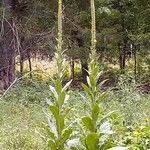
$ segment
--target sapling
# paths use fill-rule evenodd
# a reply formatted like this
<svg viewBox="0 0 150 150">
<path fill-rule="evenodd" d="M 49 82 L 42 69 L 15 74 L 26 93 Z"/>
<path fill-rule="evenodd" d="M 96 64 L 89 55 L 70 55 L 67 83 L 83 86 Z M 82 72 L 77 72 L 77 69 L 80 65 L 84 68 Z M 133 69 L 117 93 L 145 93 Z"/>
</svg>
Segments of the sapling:
<svg viewBox="0 0 150 150">
<path fill-rule="evenodd" d="M 64 67 L 65 61 L 63 57 L 63 52 L 62 47 L 63 43 L 62 34 L 62 0 L 58 0 L 58 36 L 57 43 L 58 41 L 57 47 L 57 51 L 55 55 L 56 56 L 57 66 L 57 73 L 53 81 L 54 86 L 50 86 L 50 90 L 51 90 L 53 96 L 53 100 L 50 100 L 48 101 L 49 105 L 49 113 L 47 114 L 48 120 L 48 124 L 47 128 L 45 128 L 47 132 L 48 142 L 48 148 L 51 150 L 63 150 L 65 149 L 65 145 L 67 141 L 70 137 L 72 133 L 72 128 L 70 127 L 66 127 L 66 117 L 69 110 L 70 109 L 66 109 L 64 105 L 65 103 L 69 98 L 68 94 L 67 93 L 67 89 L 69 86 L 71 82 L 72 81 L 68 82 L 64 87 L 62 84 L 65 72 L 65 65 Z"/>
</svg>

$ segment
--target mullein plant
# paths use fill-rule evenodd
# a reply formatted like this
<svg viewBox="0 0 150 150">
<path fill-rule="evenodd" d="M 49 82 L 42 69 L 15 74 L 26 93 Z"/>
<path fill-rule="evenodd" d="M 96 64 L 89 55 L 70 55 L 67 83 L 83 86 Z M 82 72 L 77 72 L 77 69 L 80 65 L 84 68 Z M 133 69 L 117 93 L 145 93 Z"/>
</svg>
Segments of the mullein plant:
<svg viewBox="0 0 150 150">
<path fill-rule="evenodd" d="M 62 83 L 65 73 L 65 61 L 63 57 L 64 52 L 62 48 L 63 43 L 62 34 L 62 0 L 58 0 L 58 36 L 57 43 L 58 41 L 57 47 L 57 51 L 55 55 L 57 63 L 57 73 L 55 77 L 54 79 L 53 77 L 53 85 L 55 86 L 50 86 L 50 90 L 51 90 L 53 96 L 53 100 L 48 100 L 49 107 L 49 111 L 47 114 L 48 121 L 48 125 L 45 128 L 48 139 L 47 141 L 48 145 L 48 149 L 53 150 L 65 150 L 66 148 L 65 149 L 66 144 L 70 137 L 72 133 L 72 128 L 66 125 L 66 118 L 69 111 L 70 110 L 65 108 L 65 103 L 69 98 L 67 91 L 68 88 L 71 83 L 71 81 L 69 82 L 64 86 L 63 87 Z"/>
<path fill-rule="evenodd" d="M 112 111 L 104 115 L 104 112 L 102 108 L 101 102 L 105 99 L 107 93 L 103 92 L 99 92 L 98 85 L 97 86 L 98 80 L 101 74 L 98 63 L 98 59 L 96 51 L 96 25 L 95 4 L 95 0 L 90 0 L 91 8 L 91 49 L 89 66 L 89 70 L 88 72 L 89 76 L 87 76 L 87 86 L 86 84 L 82 84 L 83 87 L 87 96 L 87 100 L 88 108 L 87 115 L 81 118 L 82 123 L 84 132 L 83 133 L 84 137 L 82 138 L 81 139 L 81 143 L 85 143 L 82 146 L 86 147 L 81 149 L 92 150 L 119 150 L 125 150 L 128 148 L 124 147 L 118 147 L 118 146 L 114 144 L 113 139 L 110 138 L 113 133 L 112 129 L 112 125 L 110 117 L 115 111 Z M 100 86 L 105 82 L 106 81 L 103 81 Z"/>
<path fill-rule="evenodd" d="M 106 149 L 110 148 L 111 143 L 109 143 L 109 146 L 105 146 L 105 148 L 104 149 L 105 140 L 107 139 L 105 135 L 112 134 L 111 127 L 111 122 L 108 121 L 108 117 L 114 112 L 111 112 L 105 116 L 104 116 L 100 105 L 100 101 L 104 99 L 105 92 L 100 94 L 97 84 L 99 78 L 101 74 L 98 63 L 98 58 L 96 52 L 96 25 L 95 6 L 95 1 L 93 0 L 91 0 L 91 22 L 92 26 L 91 31 L 91 49 L 89 66 L 89 70 L 88 72 L 89 76 L 87 76 L 87 86 L 86 84 L 82 84 L 87 96 L 87 103 L 89 108 L 86 116 L 82 117 L 82 119 L 81 119 L 84 129 L 85 133 L 84 131 L 85 136 L 84 137 L 85 149 L 90 150 Z"/>
</svg>

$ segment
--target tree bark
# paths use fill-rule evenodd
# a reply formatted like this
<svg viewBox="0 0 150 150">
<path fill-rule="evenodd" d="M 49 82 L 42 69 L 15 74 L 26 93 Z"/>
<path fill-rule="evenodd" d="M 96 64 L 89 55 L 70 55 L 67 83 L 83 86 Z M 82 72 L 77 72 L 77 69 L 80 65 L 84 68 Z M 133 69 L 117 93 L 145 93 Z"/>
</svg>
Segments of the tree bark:
<svg viewBox="0 0 150 150">
<path fill-rule="evenodd" d="M 82 61 L 81 63 L 82 75 L 83 82 L 86 82 L 86 79 L 88 75 L 88 64 L 89 63 L 85 62 Z"/>
<path fill-rule="evenodd" d="M 137 79 L 137 53 L 136 46 L 134 46 L 134 70 L 135 78 L 135 82 Z"/>
<path fill-rule="evenodd" d="M 70 62 L 71 72 L 71 79 L 74 80 L 75 78 L 75 74 L 74 70 L 75 62 L 74 58 L 71 58 Z"/>
<path fill-rule="evenodd" d="M 4 19 L 1 21 L 0 22 L 1 35 L 0 36 L 0 89 L 7 89 L 15 79 L 15 44 L 14 27 L 14 23 L 12 18 L 8 18 L 10 19 Z M 3 0 L 3 6 L 7 9 L 5 10 L 10 10 L 11 13 L 11 6 L 13 2 L 12 0 Z"/>
<path fill-rule="evenodd" d="M 119 46 L 119 54 L 120 52 L 119 57 L 119 61 L 121 73 L 124 74 L 125 73 L 126 61 L 126 54 L 127 50 L 128 46 L 127 48 L 128 40 L 126 37 L 123 39 L 123 47 L 121 47 L 120 43 Z"/>
<path fill-rule="evenodd" d="M 31 51 L 27 50 L 27 54 L 29 66 L 30 75 L 30 79 L 32 79 L 32 66 L 31 59 L 30 52 Z"/>
</svg>

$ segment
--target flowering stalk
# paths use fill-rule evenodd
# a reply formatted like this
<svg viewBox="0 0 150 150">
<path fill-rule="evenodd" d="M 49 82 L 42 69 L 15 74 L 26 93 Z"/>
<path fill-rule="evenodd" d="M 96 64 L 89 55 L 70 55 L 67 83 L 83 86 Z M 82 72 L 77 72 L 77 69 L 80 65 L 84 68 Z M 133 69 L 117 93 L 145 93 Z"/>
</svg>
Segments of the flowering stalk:
<svg viewBox="0 0 150 150">
<path fill-rule="evenodd" d="M 46 128 L 48 139 L 48 148 L 51 150 L 64 150 L 67 141 L 70 137 L 72 133 L 72 128 L 68 127 L 66 127 L 66 116 L 69 110 L 65 108 L 65 102 L 69 99 L 69 95 L 67 93 L 67 89 L 69 86 L 71 82 L 72 81 L 69 82 L 63 87 L 62 83 L 65 72 L 65 68 L 64 63 L 65 62 L 63 58 L 63 51 L 62 47 L 63 43 L 62 34 L 62 0 L 58 0 L 58 29 L 57 50 L 55 56 L 56 56 L 57 66 L 58 70 L 57 71 L 56 78 L 53 79 L 53 82 L 54 86 L 50 86 L 50 89 L 52 93 L 53 97 L 53 101 L 50 100 L 48 101 L 49 105 L 49 113 L 47 114 L 48 118 L 48 125 Z"/>
<path fill-rule="evenodd" d="M 97 82 L 99 78 L 100 74 L 98 63 L 98 59 L 96 53 L 96 25 L 95 6 L 95 2 L 94 0 L 90 0 L 91 8 L 91 51 L 90 55 L 89 72 L 89 76 L 87 77 L 87 81 L 88 85 L 82 84 L 85 91 L 87 95 L 89 101 L 87 102 L 89 105 L 88 115 L 83 117 L 82 120 L 82 122 L 86 130 L 85 131 L 85 145 L 87 150 L 96 150 L 100 148 L 100 138 L 102 134 L 102 133 L 100 130 L 101 123 L 99 117 L 103 117 L 100 115 L 102 115 L 100 110 L 99 101 L 103 99 L 103 96 L 100 94 L 99 93 L 97 86 Z"/>
</svg>

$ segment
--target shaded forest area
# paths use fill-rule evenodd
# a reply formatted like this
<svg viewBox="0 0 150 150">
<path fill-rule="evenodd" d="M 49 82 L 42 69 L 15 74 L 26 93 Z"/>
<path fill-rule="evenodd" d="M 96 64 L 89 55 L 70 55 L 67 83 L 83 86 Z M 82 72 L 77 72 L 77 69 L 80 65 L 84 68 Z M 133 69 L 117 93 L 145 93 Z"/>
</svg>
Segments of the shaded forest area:
<svg viewBox="0 0 150 150">
<path fill-rule="evenodd" d="M 111 80 L 105 86 L 115 86 L 116 83 L 123 74 L 132 80 L 145 85 L 140 86 L 140 88 L 144 89 L 148 92 L 150 87 L 149 83 L 150 71 L 150 57 L 149 53 L 150 39 L 150 16 L 149 1 L 145 0 L 135 0 L 129 1 L 119 0 L 97 0 L 96 4 L 97 50 L 97 54 L 99 57 L 99 63 L 102 71 L 104 72 L 100 80 L 107 79 Z M 55 45 L 57 41 L 56 37 L 57 29 L 57 1 L 53 0 L 49 2 L 45 0 L 43 1 L 38 0 L 34 1 L 4 0 L 0 3 L 1 9 L 1 20 L 0 27 L 1 31 L 0 42 L 0 69 L 0 89 L 7 89 L 12 84 L 16 77 L 23 76 L 27 70 L 30 71 L 30 78 L 33 78 L 34 70 L 32 67 L 32 58 L 44 59 L 48 62 L 52 61 L 55 51 Z M 85 81 L 86 79 L 88 67 L 88 63 L 90 36 L 90 4 L 88 1 L 80 0 L 75 0 L 71 1 L 68 0 L 64 1 L 63 9 L 64 43 L 63 45 L 68 63 L 70 65 L 69 78 L 79 81 Z M 23 66 L 25 61 L 28 61 L 28 68 Z M 75 67 L 77 62 L 78 66 L 80 66 L 77 70 Z M 17 63 L 18 69 L 15 68 Z"/>
</svg>

